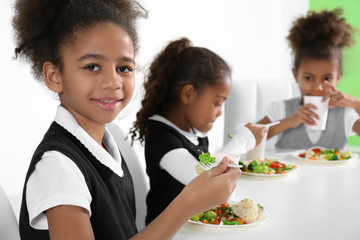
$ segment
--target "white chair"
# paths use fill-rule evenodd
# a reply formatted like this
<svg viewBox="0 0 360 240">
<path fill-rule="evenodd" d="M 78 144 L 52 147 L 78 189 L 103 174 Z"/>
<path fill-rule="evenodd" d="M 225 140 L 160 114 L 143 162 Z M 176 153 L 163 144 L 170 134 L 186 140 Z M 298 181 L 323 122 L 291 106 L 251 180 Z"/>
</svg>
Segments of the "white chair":
<svg viewBox="0 0 360 240">
<path fill-rule="evenodd" d="M 20 239 L 18 223 L 8 197 L 0 185 L 0 240 L 18 240 Z"/>
<path fill-rule="evenodd" d="M 133 181 L 135 190 L 136 206 L 136 224 L 139 231 L 145 227 L 145 219 L 147 211 L 146 204 L 146 197 L 149 190 L 149 180 L 145 170 L 146 166 L 143 152 L 143 148 L 138 145 L 131 146 L 131 141 L 128 139 L 126 139 L 126 135 L 122 129 L 118 125 L 114 123 L 107 124 L 107 128 L 110 132 L 114 138 L 129 168 Z M 138 150 L 137 152 L 134 150 Z"/>
<path fill-rule="evenodd" d="M 225 113 L 224 136 L 224 143 L 226 144 L 228 140 L 227 134 L 236 131 L 234 130 L 248 122 L 256 122 L 260 120 L 264 117 L 266 107 L 270 102 L 293 98 L 300 95 L 298 87 L 294 79 L 234 79 L 232 91 L 229 97 L 225 103 Z M 271 138 L 267 143 L 267 148 L 274 148 L 276 138 Z"/>
</svg>

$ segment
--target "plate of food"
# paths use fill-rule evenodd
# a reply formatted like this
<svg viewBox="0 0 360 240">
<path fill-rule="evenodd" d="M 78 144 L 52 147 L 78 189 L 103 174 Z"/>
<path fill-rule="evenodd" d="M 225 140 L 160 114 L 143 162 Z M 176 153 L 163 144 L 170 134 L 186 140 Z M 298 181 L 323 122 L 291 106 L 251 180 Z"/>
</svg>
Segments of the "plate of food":
<svg viewBox="0 0 360 240">
<path fill-rule="evenodd" d="M 320 147 L 316 146 L 308 149 L 299 150 L 292 152 L 292 156 L 298 159 L 308 161 L 320 163 L 339 163 L 348 162 L 354 160 L 358 158 L 358 154 L 347 151 L 331 148 Z"/>
<path fill-rule="evenodd" d="M 225 203 L 218 206 L 216 208 L 210 209 L 202 213 L 196 215 L 191 218 L 188 222 L 194 224 L 211 227 L 220 228 L 237 228 L 254 226 L 262 224 L 269 220 L 270 215 L 264 208 L 254 201 L 249 199 L 245 199 L 238 202 L 234 201 Z"/>
<path fill-rule="evenodd" d="M 296 165 L 292 163 L 285 161 L 281 160 L 281 161 L 274 158 L 275 159 L 266 159 L 262 160 L 258 159 L 243 161 L 239 161 L 239 165 L 243 165 L 244 167 L 240 170 L 242 170 L 242 174 L 247 175 L 266 177 L 274 177 L 287 175 L 292 174 L 298 171 L 299 167 Z"/>
</svg>

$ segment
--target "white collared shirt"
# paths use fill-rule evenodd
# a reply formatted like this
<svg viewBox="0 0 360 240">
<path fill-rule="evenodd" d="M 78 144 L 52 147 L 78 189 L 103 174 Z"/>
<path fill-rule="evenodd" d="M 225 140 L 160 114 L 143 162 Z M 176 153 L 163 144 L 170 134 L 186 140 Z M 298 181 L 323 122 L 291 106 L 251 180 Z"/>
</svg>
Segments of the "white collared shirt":
<svg viewBox="0 0 360 240">
<path fill-rule="evenodd" d="M 160 161 L 160 168 L 166 171 L 174 178 L 181 183 L 185 185 L 194 179 L 198 175 L 196 172 L 196 166 L 199 162 L 187 149 L 183 148 L 179 148 L 172 150 L 165 154 Z M 244 153 L 251 149 L 255 147 L 256 143 L 255 138 L 250 130 L 244 126 L 239 128 L 232 140 L 227 143 L 224 147 L 217 151 L 218 153 L 237 154 Z M 167 119 L 159 115 L 152 115 L 149 119 L 161 122 L 173 128 L 188 139 L 191 142 L 196 145 L 198 145 L 198 137 L 206 137 L 207 133 L 201 132 L 194 128 L 194 133 L 187 132 L 179 128 L 174 124 Z"/>
<path fill-rule="evenodd" d="M 48 229 L 48 225 L 46 216 L 44 212 L 53 207 L 61 205 L 71 205 L 85 208 L 91 217 L 91 211 L 90 206 L 92 199 L 83 175 L 75 163 L 65 155 L 57 151 L 49 151 L 44 153 L 41 160 L 36 164 L 35 169 L 28 180 L 26 193 L 27 205 L 29 216 L 30 225 L 36 229 Z M 99 161 L 104 165 L 110 168 L 113 172 L 122 177 L 123 173 L 121 166 L 121 156 L 115 141 L 106 128 L 103 139 L 103 143 L 109 151 L 108 152 L 101 146 L 79 125 L 74 117 L 62 106 L 58 106 L 55 121 L 60 125 L 66 129 L 78 139 L 95 157 Z"/>
</svg>

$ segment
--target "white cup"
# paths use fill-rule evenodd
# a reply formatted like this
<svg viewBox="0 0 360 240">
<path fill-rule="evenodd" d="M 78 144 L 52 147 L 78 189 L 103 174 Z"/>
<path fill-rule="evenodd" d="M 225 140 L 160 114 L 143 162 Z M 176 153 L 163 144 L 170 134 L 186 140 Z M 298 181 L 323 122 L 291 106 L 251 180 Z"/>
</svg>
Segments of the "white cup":
<svg viewBox="0 0 360 240">
<path fill-rule="evenodd" d="M 265 152 L 267 137 L 267 133 L 266 133 L 262 140 L 257 146 L 246 153 L 246 160 L 253 160 L 257 158 L 261 159 L 259 160 L 264 160 L 265 158 Z"/>
<path fill-rule="evenodd" d="M 318 108 L 316 109 L 310 109 L 314 112 L 319 116 L 319 119 L 313 118 L 315 120 L 316 124 L 317 125 L 306 125 L 306 127 L 310 130 L 325 130 L 326 128 L 327 119 L 328 113 L 328 109 L 329 97 L 326 101 L 322 102 L 323 96 L 304 96 L 304 104 L 306 104 L 310 103 L 316 106 Z"/>
</svg>

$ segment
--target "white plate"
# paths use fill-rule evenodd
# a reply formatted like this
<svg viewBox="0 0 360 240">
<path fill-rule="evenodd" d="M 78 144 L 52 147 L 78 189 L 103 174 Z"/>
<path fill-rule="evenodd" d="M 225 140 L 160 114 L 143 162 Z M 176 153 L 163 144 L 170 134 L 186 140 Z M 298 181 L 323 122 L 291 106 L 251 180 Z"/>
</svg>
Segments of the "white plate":
<svg viewBox="0 0 360 240">
<path fill-rule="evenodd" d="M 292 156 L 297 159 L 306 161 L 316 163 L 323 163 L 334 164 L 347 162 L 355 160 L 360 156 L 356 153 L 352 153 L 352 158 L 343 160 L 314 160 L 306 158 L 299 157 L 299 154 L 307 151 L 309 150 L 307 149 L 303 149 L 301 150 L 297 150 L 291 153 Z M 325 149 L 327 148 L 321 147 L 311 147 L 309 149 L 316 148 Z"/>
<path fill-rule="evenodd" d="M 246 175 L 262 177 L 277 177 L 282 176 L 291 175 L 295 173 L 299 170 L 299 166 L 291 162 L 286 161 L 282 160 L 277 160 L 281 163 L 283 163 L 287 165 L 289 164 L 296 165 L 297 167 L 291 170 L 287 171 L 287 173 L 285 174 L 266 174 L 256 173 L 242 171 L 242 175 Z M 253 160 L 249 160 L 247 161 L 243 161 L 246 165 Z"/>
<path fill-rule="evenodd" d="M 261 216 L 258 220 L 253 223 L 246 224 L 240 225 L 222 225 L 206 224 L 201 222 L 197 222 L 192 220 L 188 220 L 189 223 L 205 226 L 209 227 L 220 228 L 243 228 L 255 226 L 260 225 L 266 222 L 270 219 L 270 214 L 267 210 L 263 210 L 263 212 Z"/>
</svg>

